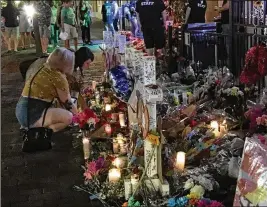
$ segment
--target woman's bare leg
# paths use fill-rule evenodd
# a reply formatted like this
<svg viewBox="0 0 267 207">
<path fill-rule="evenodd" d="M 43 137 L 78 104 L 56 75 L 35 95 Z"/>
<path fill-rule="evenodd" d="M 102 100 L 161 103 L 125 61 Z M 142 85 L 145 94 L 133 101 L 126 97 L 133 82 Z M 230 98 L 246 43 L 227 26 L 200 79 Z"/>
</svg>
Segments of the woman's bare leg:
<svg viewBox="0 0 267 207">
<path fill-rule="evenodd" d="M 65 48 L 69 49 L 70 47 L 70 45 L 69 40 L 65 40 Z"/>
<path fill-rule="evenodd" d="M 59 131 L 65 128 L 71 124 L 72 122 L 72 117 L 73 117 L 72 113 L 64 109 L 58 108 L 49 108 L 47 111 L 45 118 L 44 127 L 50 128 L 55 132 Z M 34 127 L 42 127 L 43 117 L 43 115 L 34 125 Z"/>
<path fill-rule="evenodd" d="M 21 31 L 20 38 L 22 45 L 21 45 L 24 50 L 25 46 L 25 34 L 26 33 L 22 32 Z"/>
</svg>

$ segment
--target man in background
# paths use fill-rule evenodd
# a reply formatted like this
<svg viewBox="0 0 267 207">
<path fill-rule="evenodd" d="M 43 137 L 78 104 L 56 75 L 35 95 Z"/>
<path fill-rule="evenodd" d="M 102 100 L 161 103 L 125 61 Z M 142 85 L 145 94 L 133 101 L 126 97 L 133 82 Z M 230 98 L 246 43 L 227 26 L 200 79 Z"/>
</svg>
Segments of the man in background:
<svg viewBox="0 0 267 207">
<path fill-rule="evenodd" d="M 222 31 L 224 34 L 229 35 L 230 31 L 229 20 L 229 1 L 227 0 L 223 0 L 223 3 L 221 8 L 219 8 L 219 12 L 221 13 L 221 17 Z M 226 46 L 228 61 L 229 59 L 229 51 L 230 39 L 227 35 L 226 37 L 225 46 Z M 228 63 L 229 65 L 229 60 Z"/>
<path fill-rule="evenodd" d="M 52 14 L 50 5 L 45 1 L 43 0 L 37 3 L 37 14 L 39 29 L 41 41 L 41 44 L 43 53 L 47 53 L 48 43 L 49 45 L 49 40 L 51 32 L 50 33 L 51 16 Z"/>
<path fill-rule="evenodd" d="M 114 33 L 113 18 L 112 5 L 109 1 L 105 1 L 105 2 L 102 6 L 102 11 L 101 9 L 102 16 L 102 20 L 104 24 L 106 32 L 107 31 L 112 31 L 110 32 Z"/>
<path fill-rule="evenodd" d="M 119 9 L 118 5 L 117 0 L 111 0 L 112 4 L 113 21 L 113 26 L 115 31 L 118 32 L 119 28 L 118 29 L 119 14 Z"/>
<path fill-rule="evenodd" d="M 163 47 L 164 49 L 165 43 L 165 30 L 164 26 L 166 23 L 166 12 L 165 10 L 166 8 L 164 4 L 163 0 L 138 0 L 136 3 L 136 10 L 139 23 L 141 25 L 142 33 L 143 31 L 144 40 L 147 52 L 150 56 L 154 55 L 155 49 L 161 54 Z"/>
<path fill-rule="evenodd" d="M 62 31 L 67 33 L 68 35 L 66 40 L 65 41 L 65 46 L 66 48 L 70 48 L 70 40 L 72 40 L 73 38 L 75 50 L 76 52 L 78 48 L 78 34 L 77 29 L 78 25 L 77 23 L 75 10 L 73 8 L 73 1 L 71 0 L 64 0 L 64 6 L 61 11 L 61 27 Z"/>
<path fill-rule="evenodd" d="M 17 7 L 14 6 L 14 1 L 10 0 L 7 1 L 7 6 L 2 9 L 2 17 L 4 17 L 5 21 L 6 32 L 6 36 L 8 45 L 8 53 L 12 52 L 12 48 L 11 45 L 13 40 L 14 42 L 14 51 L 17 52 L 19 35 L 19 17 L 20 13 Z"/>
<path fill-rule="evenodd" d="M 206 0 L 189 0 L 186 12 L 186 18 L 185 22 L 186 24 L 197 23 L 205 23 L 206 18 L 206 14 L 207 4 Z"/>
</svg>

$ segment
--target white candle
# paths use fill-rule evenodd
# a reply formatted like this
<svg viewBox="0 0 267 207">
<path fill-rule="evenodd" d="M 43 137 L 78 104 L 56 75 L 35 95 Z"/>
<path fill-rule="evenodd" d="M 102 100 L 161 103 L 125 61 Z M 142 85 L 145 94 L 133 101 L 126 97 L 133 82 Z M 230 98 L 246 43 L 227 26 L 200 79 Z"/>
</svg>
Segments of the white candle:
<svg viewBox="0 0 267 207">
<path fill-rule="evenodd" d="M 109 172 L 108 176 L 109 178 L 109 182 L 113 182 L 115 183 L 119 181 L 121 177 L 121 174 L 120 169 L 112 168 L 114 169 L 110 169 Z"/>
<path fill-rule="evenodd" d="M 176 162 L 176 166 L 179 171 L 183 171 L 185 166 L 185 153 L 180 151 L 180 152 L 177 153 Z"/>
<path fill-rule="evenodd" d="M 110 111 L 111 109 L 111 105 L 110 104 L 106 104 L 105 107 L 105 111 Z"/>
<path fill-rule="evenodd" d="M 124 184 L 125 194 L 125 198 L 127 201 L 130 197 L 132 193 L 132 189 L 131 180 L 129 179 L 125 180 L 124 179 Z"/>
<path fill-rule="evenodd" d="M 119 115 L 119 122 L 121 127 L 125 127 L 125 118 L 124 113 L 120 112 Z"/>
<path fill-rule="evenodd" d="M 109 135 L 111 135 L 111 131 L 112 131 L 110 124 L 106 124 L 105 127 L 105 132 Z"/>
<path fill-rule="evenodd" d="M 211 121 L 210 127 L 215 131 L 213 131 L 215 136 L 215 137 L 219 137 L 220 135 L 219 129 L 219 125 L 217 121 Z"/>
<path fill-rule="evenodd" d="M 113 165 L 117 167 L 118 168 L 120 168 L 122 163 L 121 162 L 120 158 L 115 158 L 114 162 L 113 160 Z"/>
<path fill-rule="evenodd" d="M 95 90 L 96 88 L 97 82 L 96 81 L 92 81 L 92 89 Z"/>
<path fill-rule="evenodd" d="M 211 121 L 210 127 L 215 130 L 219 130 L 219 125 L 217 121 Z"/>
<path fill-rule="evenodd" d="M 135 192 L 136 188 L 137 190 L 139 179 L 138 175 L 135 174 L 131 176 L 131 179 L 132 191 Z"/>
<path fill-rule="evenodd" d="M 84 159 L 88 159 L 90 154 L 89 152 L 90 146 L 90 142 L 88 138 L 83 138 L 82 142 L 83 140 L 83 145 Z"/>
</svg>

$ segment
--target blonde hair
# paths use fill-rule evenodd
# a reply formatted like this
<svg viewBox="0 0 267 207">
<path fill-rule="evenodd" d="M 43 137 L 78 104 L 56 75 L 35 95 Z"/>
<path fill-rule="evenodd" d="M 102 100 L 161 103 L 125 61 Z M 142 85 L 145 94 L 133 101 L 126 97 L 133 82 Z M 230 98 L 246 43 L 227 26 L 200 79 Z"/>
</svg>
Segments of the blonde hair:
<svg viewBox="0 0 267 207">
<path fill-rule="evenodd" d="M 56 48 L 49 56 L 47 60 L 47 63 L 51 68 L 60 70 L 62 72 L 68 74 L 72 74 L 74 68 L 75 60 L 75 53 L 65 48 L 61 47 L 62 48 Z"/>
</svg>

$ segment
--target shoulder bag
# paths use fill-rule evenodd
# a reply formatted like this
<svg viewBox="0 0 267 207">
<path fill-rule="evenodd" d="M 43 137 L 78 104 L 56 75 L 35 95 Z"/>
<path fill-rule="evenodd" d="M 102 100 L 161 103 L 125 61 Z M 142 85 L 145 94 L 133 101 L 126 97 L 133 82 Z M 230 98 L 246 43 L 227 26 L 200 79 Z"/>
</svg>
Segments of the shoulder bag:
<svg viewBox="0 0 267 207">
<path fill-rule="evenodd" d="M 46 114 L 49 107 L 52 105 L 53 101 L 47 105 L 46 110 L 45 108 L 44 115 L 42 125 L 42 127 L 32 128 L 30 128 L 29 117 L 30 102 L 31 88 L 33 81 L 36 76 L 43 68 L 43 66 L 33 77 L 30 83 L 29 90 L 28 98 L 27 115 L 28 129 L 24 130 L 23 135 L 23 142 L 22 151 L 25 152 L 32 153 L 32 152 L 48 150 L 52 148 L 51 142 L 51 138 L 53 133 L 53 129 L 43 127 L 45 119 Z"/>
</svg>

